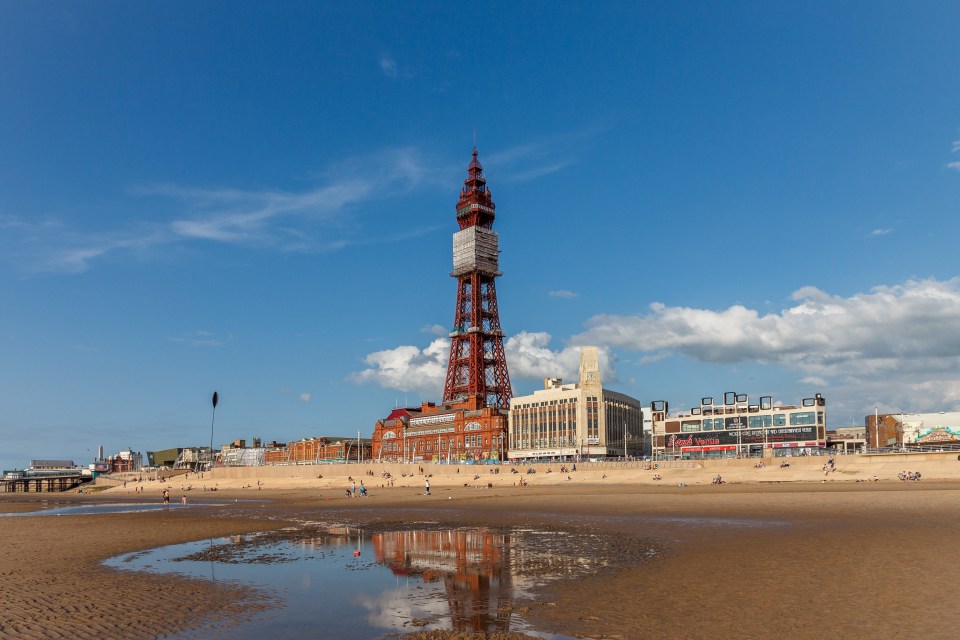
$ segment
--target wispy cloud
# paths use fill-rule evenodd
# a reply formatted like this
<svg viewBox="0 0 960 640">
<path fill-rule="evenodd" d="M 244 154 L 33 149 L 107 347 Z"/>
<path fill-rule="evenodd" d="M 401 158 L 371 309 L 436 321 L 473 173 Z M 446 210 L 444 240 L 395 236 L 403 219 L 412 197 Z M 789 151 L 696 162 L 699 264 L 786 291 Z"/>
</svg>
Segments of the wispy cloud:
<svg viewBox="0 0 960 640">
<path fill-rule="evenodd" d="M 879 228 L 875 229 L 869 233 L 869 236 L 874 237 L 887 235 L 893 232 L 893 229 L 889 228 Z"/>
<path fill-rule="evenodd" d="M 87 270 L 94 262 L 112 254 L 124 252 L 142 255 L 159 246 L 194 241 L 203 241 L 262 247 L 286 252 L 301 251 L 326 252 L 339 250 L 351 244 L 392 242 L 431 232 L 432 228 L 419 228 L 380 237 L 355 234 L 355 225 L 346 224 L 347 220 L 360 215 L 367 204 L 437 184 L 443 171 L 426 165 L 418 149 L 407 147 L 343 159 L 316 177 L 318 185 L 302 191 L 271 189 L 208 188 L 165 184 L 143 185 L 130 190 L 127 195 L 139 199 L 148 197 L 157 200 L 155 219 L 123 228 L 93 231 L 73 229 L 65 221 L 51 218 L 34 223 L 8 213 L 0 216 L 0 250 L 2 257 L 25 271 L 78 273 Z"/>
<path fill-rule="evenodd" d="M 223 347 L 224 341 L 215 337 L 212 333 L 202 330 L 198 330 L 193 332 L 179 336 L 175 336 L 167 338 L 171 342 L 196 347 Z"/>
<path fill-rule="evenodd" d="M 526 182 L 559 172 L 576 165 L 584 145 L 589 144 L 603 129 L 596 126 L 591 126 L 578 131 L 544 137 L 537 140 L 500 150 L 485 157 L 484 163 L 497 168 L 499 180 L 511 182 Z"/>
<path fill-rule="evenodd" d="M 298 398 L 301 402 L 308 403 L 310 402 L 312 397 L 310 393 L 301 393 Z"/>
<path fill-rule="evenodd" d="M 173 221 L 169 227 L 178 236 L 232 243 L 253 243 L 295 250 L 302 249 L 305 244 L 335 250 L 343 245 L 338 242 L 324 242 L 310 243 L 308 229 L 335 222 L 353 206 L 395 194 L 408 192 L 427 181 L 432 170 L 425 166 L 418 151 L 411 147 L 385 151 L 373 155 L 346 159 L 323 174 L 324 184 L 303 192 L 291 192 L 272 190 L 203 189 L 162 186 L 142 188 L 140 193 L 166 196 L 180 200 L 189 217 Z"/>
<path fill-rule="evenodd" d="M 946 167 L 955 170 L 960 171 L 960 161 L 955 161 L 947 163 Z M 960 138 L 956 139 L 958 140 L 953 141 L 952 146 L 951 152 L 956 153 L 960 152 Z"/>
<path fill-rule="evenodd" d="M 560 298 L 576 298 L 578 294 L 572 291 L 564 289 L 559 290 L 554 290 L 550 291 L 548 295 L 551 297 Z"/>
<path fill-rule="evenodd" d="M 382 53 L 379 58 L 379 63 L 380 69 L 384 76 L 391 78 L 395 78 L 399 75 L 397 62 L 393 57 L 386 53 Z"/>
</svg>

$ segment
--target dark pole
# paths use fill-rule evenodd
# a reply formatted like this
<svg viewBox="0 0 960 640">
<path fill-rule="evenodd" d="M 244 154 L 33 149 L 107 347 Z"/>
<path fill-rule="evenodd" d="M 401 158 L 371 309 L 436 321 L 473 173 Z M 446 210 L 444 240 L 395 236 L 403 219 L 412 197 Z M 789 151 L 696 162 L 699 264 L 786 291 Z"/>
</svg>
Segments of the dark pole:
<svg viewBox="0 0 960 640">
<path fill-rule="evenodd" d="M 218 395 L 217 391 L 214 391 L 212 398 L 213 413 L 211 423 L 210 451 L 211 459 L 210 464 L 211 471 L 214 465 L 213 442 L 213 437 L 215 416 L 215 412 L 218 402 Z"/>
</svg>

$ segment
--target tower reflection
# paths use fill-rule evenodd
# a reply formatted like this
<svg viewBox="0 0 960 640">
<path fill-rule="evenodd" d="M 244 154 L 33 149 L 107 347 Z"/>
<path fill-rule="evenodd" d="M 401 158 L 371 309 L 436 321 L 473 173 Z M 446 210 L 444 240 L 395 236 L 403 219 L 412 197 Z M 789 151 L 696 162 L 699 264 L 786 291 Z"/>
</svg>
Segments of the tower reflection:
<svg viewBox="0 0 960 640">
<path fill-rule="evenodd" d="M 513 594 L 513 584 L 510 566 L 510 535 L 482 529 L 471 530 L 401 531 L 372 534 L 371 541 L 377 562 L 386 566 L 397 576 L 416 575 L 426 582 L 443 581 L 452 623 L 454 630 L 487 633 L 509 631 Z"/>
</svg>

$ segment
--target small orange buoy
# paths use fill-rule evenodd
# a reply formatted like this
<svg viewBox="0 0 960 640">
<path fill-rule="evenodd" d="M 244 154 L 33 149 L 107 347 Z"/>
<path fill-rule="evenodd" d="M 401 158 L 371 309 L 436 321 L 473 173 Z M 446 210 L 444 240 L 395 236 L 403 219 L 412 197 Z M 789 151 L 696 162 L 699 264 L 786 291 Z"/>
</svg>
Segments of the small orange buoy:
<svg viewBox="0 0 960 640">
<path fill-rule="evenodd" d="M 358 549 L 357 551 L 354 551 L 353 554 L 354 557 L 357 557 L 361 555 L 361 553 Z"/>
</svg>

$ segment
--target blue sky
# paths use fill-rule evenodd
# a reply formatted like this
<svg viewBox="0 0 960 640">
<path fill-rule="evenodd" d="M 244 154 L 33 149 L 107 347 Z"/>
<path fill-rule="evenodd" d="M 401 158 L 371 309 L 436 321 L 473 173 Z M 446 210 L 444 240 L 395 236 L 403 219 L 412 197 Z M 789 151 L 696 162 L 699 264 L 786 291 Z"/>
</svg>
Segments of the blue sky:
<svg viewBox="0 0 960 640">
<path fill-rule="evenodd" d="M 606 385 L 647 402 L 665 398 L 677 409 L 729 390 L 791 402 L 820 391 L 827 399 L 831 426 L 844 426 L 875 410 L 960 410 L 960 267 L 955 257 L 960 195 L 960 7 L 956 3 L 816 2 L 481 3 L 318 3 L 64 2 L 0 3 L 0 462 L 7 469 L 41 456 L 89 461 L 99 444 L 111 452 L 208 443 L 211 393 L 219 390 L 215 441 L 363 433 L 397 404 L 440 399 L 455 295 L 450 256 L 455 205 L 475 137 L 497 207 L 503 273 L 497 289 L 514 393 L 530 393 L 547 376 L 574 377 L 577 346 L 594 343 L 604 351 Z"/>
</svg>

